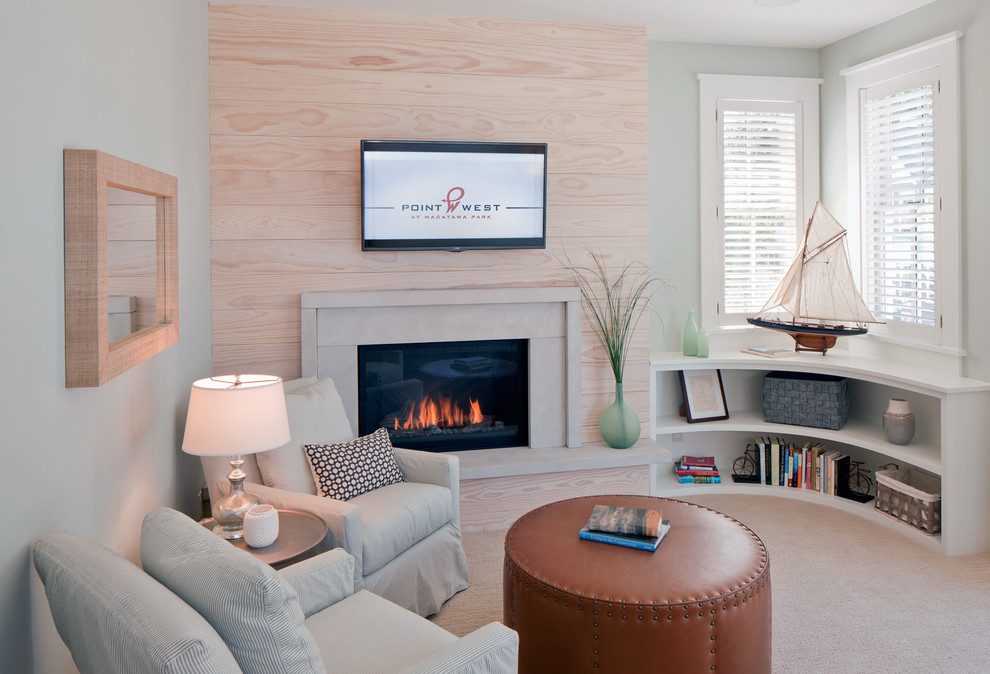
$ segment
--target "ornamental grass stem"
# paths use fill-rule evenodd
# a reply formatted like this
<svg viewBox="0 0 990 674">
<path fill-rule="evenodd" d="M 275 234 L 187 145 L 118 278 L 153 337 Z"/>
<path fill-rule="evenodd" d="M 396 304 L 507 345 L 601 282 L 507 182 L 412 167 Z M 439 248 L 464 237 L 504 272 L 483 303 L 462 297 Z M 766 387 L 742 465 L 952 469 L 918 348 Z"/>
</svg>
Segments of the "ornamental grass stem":
<svg viewBox="0 0 990 674">
<path fill-rule="evenodd" d="M 647 265 L 634 262 L 624 264 L 612 279 L 601 252 L 587 250 L 591 260 L 591 265 L 575 265 L 565 252 L 562 263 L 571 279 L 578 288 L 592 328 L 596 338 L 607 354 L 616 383 L 621 384 L 629 346 L 633 334 L 643 313 L 653 295 L 661 286 L 666 288 L 670 286 L 666 278 L 651 273 Z"/>
</svg>

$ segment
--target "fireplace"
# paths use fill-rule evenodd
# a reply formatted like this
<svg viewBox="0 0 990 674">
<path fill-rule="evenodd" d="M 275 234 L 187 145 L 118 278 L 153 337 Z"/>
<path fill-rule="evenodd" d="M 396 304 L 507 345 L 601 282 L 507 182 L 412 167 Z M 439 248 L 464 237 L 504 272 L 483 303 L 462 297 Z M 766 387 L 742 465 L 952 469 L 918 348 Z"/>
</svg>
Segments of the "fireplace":
<svg viewBox="0 0 990 674">
<path fill-rule="evenodd" d="M 522 338 L 497 340 L 358 345 L 358 426 L 360 435 L 368 434 L 380 427 L 387 428 L 393 445 L 419 450 L 442 451 L 519 446 L 528 442 L 528 342 Z"/>
<path fill-rule="evenodd" d="M 301 297 L 301 375 L 333 378 L 355 432 L 359 429 L 358 350 L 365 345 L 380 345 L 391 351 L 398 345 L 429 342 L 482 342 L 488 340 L 523 340 L 527 374 L 519 373 L 525 396 L 518 404 L 526 411 L 526 428 L 520 428 L 518 447 L 539 448 L 581 447 L 581 318 L 580 295 L 575 287 L 514 287 L 492 288 L 303 293 Z M 420 378 L 414 375 L 402 375 L 410 380 Z M 501 359 L 499 355 L 480 356 Z M 473 455 L 486 456 L 485 451 Z"/>
</svg>

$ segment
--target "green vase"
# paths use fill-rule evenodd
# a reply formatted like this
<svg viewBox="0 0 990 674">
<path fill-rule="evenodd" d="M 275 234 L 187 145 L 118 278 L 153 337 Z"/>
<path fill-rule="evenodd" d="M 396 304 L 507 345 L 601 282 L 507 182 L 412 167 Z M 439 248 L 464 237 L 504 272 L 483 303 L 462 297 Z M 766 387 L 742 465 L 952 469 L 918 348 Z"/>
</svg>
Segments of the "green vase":
<svg viewBox="0 0 990 674">
<path fill-rule="evenodd" d="M 630 447 L 636 443 L 640 437 L 641 425 L 636 413 L 623 401 L 623 386 L 621 382 L 616 382 L 615 402 L 602 412 L 599 423 L 599 431 L 604 441 L 612 448 L 623 449 Z"/>
<path fill-rule="evenodd" d="M 683 348 L 682 352 L 684 356 L 698 356 L 698 328 L 695 322 L 694 315 L 694 311 L 690 310 L 685 325 L 683 335 Z"/>
<path fill-rule="evenodd" d="M 708 358 L 709 356 L 710 341 L 708 333 L 703 328 L 698 330 L 697 341 L 698 348 L 697 351 L 697 356 L 701 358 Z"/>
</svg>

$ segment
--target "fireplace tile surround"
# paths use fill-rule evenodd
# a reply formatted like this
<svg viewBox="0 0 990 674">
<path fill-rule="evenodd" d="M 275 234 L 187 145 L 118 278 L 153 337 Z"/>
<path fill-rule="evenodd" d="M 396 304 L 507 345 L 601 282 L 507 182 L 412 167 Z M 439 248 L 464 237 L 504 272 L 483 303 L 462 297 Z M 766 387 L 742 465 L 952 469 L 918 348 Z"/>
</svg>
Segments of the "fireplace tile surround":
<svg viewBox="0 0 990 674">
<path fill-rule="evenodd" d="M 353 427 L 357 429 L 357 345 L 504 339 L 525 339 L 529 341 L 529 448 L 581 447 L 581 394 L 580 297 L 576 288 L 568 287 L 377 291 L 349 293 L 305 293 L 301 299 L 302 375 L 334 378 Z"/>
</svg>

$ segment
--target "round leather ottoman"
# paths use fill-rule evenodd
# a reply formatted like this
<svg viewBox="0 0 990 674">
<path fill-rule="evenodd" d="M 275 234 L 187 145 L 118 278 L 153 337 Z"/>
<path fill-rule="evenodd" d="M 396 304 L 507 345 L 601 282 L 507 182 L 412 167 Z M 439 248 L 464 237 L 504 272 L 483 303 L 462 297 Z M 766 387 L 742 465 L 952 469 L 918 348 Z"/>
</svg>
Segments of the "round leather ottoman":
<svg viewBox="0 0 990 674">
<path fill-rule="evenodd" d="M 506 535 L 503 579 L 504 623 L 519 633 L 519 669 L 520 673 L 597 672 L 624 674 L 635 672 L 769 672 L 771 668 L 771 596 L 769 560 L 764 544 L 751 530 L 734 519 L 707 508 L 675 500 L 641 496 L 594 496 L 559 501 L 529 512 L 514 523 Z M 580 539 L 577 532 L 587 521 L 595 504 L 658 509 L 672 526 L 655 553 Z"/>
</svg>

